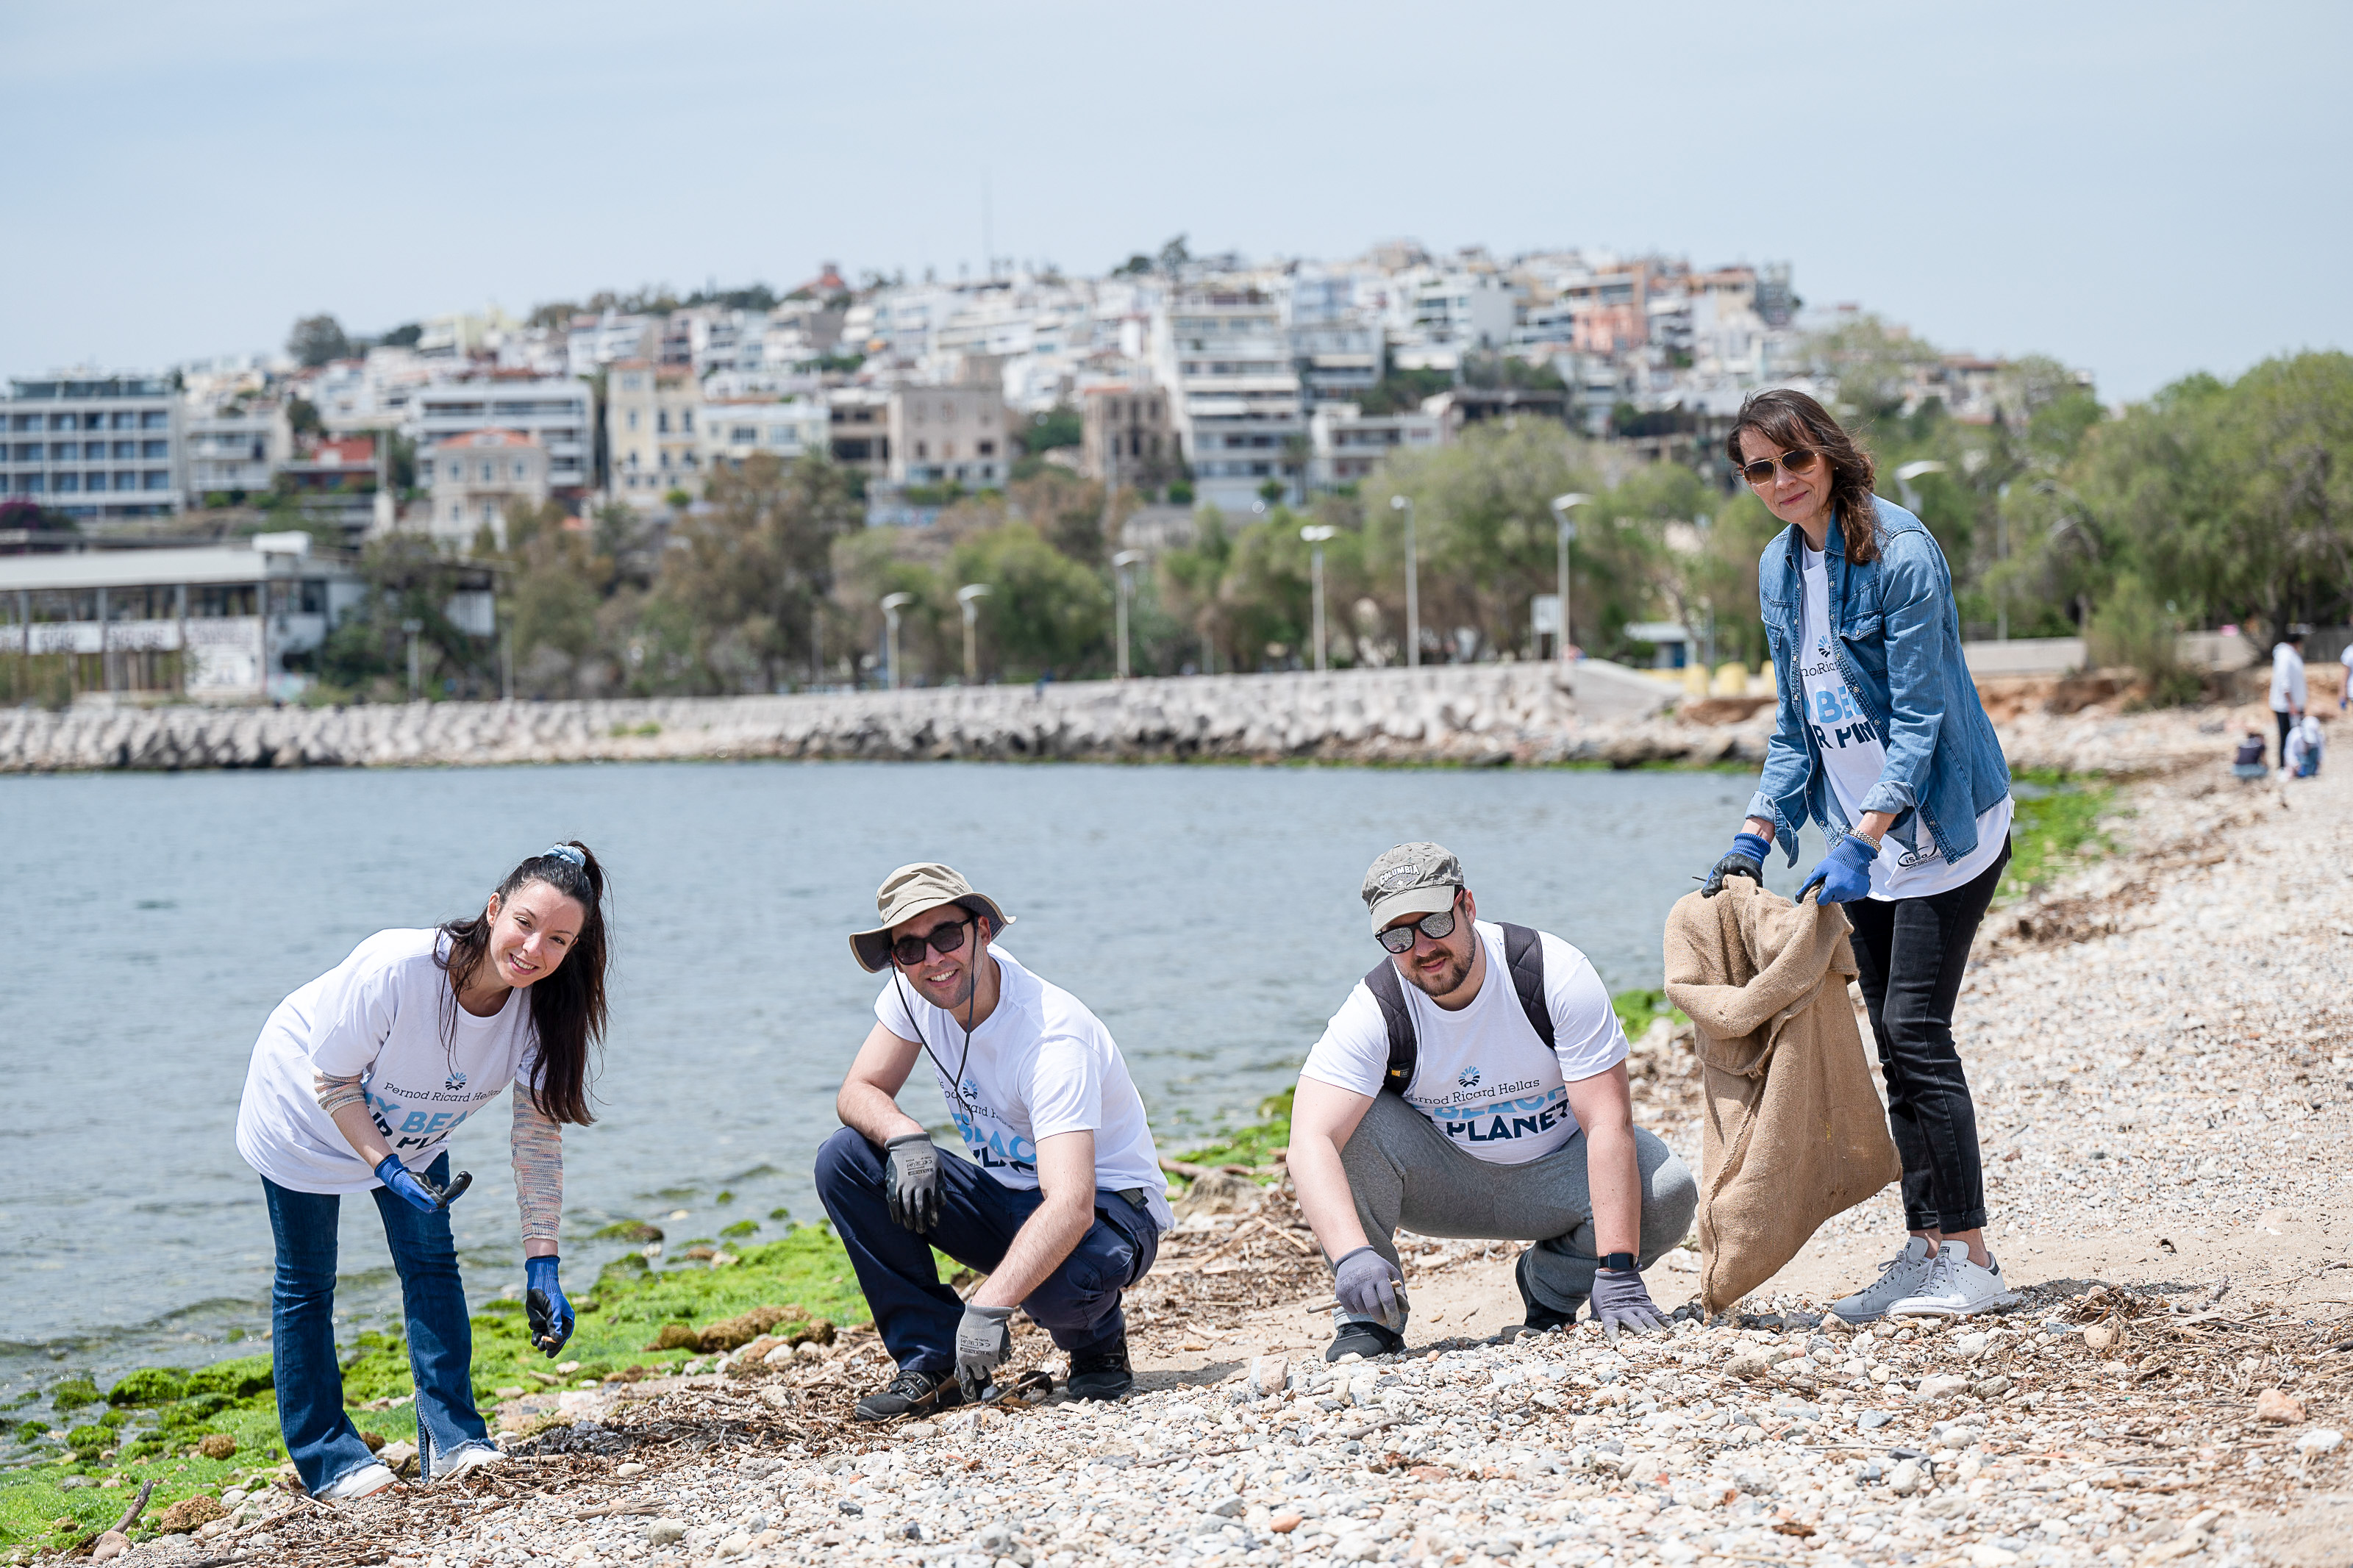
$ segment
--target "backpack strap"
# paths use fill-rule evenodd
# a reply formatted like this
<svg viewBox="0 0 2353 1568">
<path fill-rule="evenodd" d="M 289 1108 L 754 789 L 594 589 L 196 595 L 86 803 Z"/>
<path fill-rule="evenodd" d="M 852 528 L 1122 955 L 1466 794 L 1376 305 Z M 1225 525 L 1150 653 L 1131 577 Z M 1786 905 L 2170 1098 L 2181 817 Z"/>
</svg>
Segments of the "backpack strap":
<svg viewBox="0 0 2353 1568">
<path fill-rule="evenodd" d="M 1379 1007 L 1385 1026 L 1388 1041 L 1388 1061 L 1381 1089 L 1402 1096 L 1410 1086 L 1418 1069 L 1418 1040 L 1409 1007 L 1392 963 L 1385 959 L 1366 973 L 1365 983 Z"/>
<path fill-rule="evenodd" d="M 1517 998 L 1530 1026 L 1547 1048 L 1556 1048 L 1555 1031 L 1545 990 L 1544 959 L 1539 932 L 1531 928 L 1504 922 L 1502 926 L 1506 963 Z"/>
</svg>

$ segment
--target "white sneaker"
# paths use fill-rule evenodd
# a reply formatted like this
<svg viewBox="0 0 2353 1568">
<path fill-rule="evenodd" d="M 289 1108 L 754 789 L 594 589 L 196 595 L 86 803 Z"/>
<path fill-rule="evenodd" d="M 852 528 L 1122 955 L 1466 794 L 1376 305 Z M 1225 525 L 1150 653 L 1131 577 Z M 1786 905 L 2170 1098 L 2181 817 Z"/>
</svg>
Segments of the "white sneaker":
<svg viewBox="0 0 2353 1568">
<path fill-rule="evenodd" d="M 395 1484 L 396 1478 L 393 1470 L 380 1462 L 371 1462 L 345 1473 L 314 1496 L 320 1500 L 336 1502 L 353 1500 L 369 1496 Z"/>
<path fill-rule="evenodd" d="M 437 1486 L 457 1479 L 475 1468 L 494 1466 L 503 1461 L 504 1455 L 490 1444 L 469 1442 L 445 1455 L 436 1455 L 437 1466 L 430 1483 Z"/>
<path fill-rule="evenodd" d="M 1928 1241 L 1913 1236 L 1900 1254 L 1887 1262 L 1878 1281 L 1832 1305 L 1831 1311 L 1849 1323 L 1874 1322 L 1886 1314 L 1892 1303 L 1917 1294 L 1926 1284 L 1936 1261 Z"/>
<path fill-rule="evenodd" d="M 1892 1316 L 1933 1316 L 1963 1317 L 2017 1304 L 2021 1298 L 2008 1290 L 2000 1272 L 1999 1260 L 1989 1254 L 1989 1266 L 1979 1267 L 1969 1260 L 1966 1244 L 1957 1241 L 1944 1242 L 1928 1279 L 1916 1293 L 1893 1302 L 1885 1310 Z"/>
</svg>

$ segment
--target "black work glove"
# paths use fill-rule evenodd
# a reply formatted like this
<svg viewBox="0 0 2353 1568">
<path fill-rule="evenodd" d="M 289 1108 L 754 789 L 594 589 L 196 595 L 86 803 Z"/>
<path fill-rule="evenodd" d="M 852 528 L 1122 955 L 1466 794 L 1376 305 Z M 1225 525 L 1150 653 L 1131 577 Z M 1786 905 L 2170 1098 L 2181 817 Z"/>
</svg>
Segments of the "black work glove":
<svg viewBox="0 0 2353 1568">
<path fill-rule="evenodd" d="M 886 1144 L 885 1188 L 890 1217 L 898 1225 L 920 1235 L 934 1227 L 941 1215 L 939 1151 L 925 1133 L 913 1133 L 893 1138 Z"/>
<path fill-rule="evenodd" d="M 1716 862 L 1700 889 L 1704 896 L 1712 898 L 1723 890 L 1726 877 L 1744 876 L 1755 880 L 1761 889 L 1764 860 L 1770 848 L 1768 840 L 1745 830 L 1736 836 L 1733 848 Z"/>
</svg>

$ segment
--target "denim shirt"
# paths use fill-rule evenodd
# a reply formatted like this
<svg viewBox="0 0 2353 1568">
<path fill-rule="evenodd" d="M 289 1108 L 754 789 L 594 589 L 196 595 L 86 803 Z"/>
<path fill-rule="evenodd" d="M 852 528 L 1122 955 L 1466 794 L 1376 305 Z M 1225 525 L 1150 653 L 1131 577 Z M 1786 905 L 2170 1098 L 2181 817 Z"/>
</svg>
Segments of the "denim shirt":
<svg viewBox="0 0 2353 1568">
<path fill-rule="evenodd" d="M 1915 515 L 1882 499 L 1873 499 L 1882 553 L 1870 563 L 1846 561 L 1841 519 L 1834 518 L 1826 541 L 1827 596 L 1834 654 L 1846 683 L 1882 738 L 1886 761 L 1880 781 L 1861 805 L 1862 811 L 1894 813 L 1893 837 L 1916 851 L 1923 829 L 1949 863 L 1960 861 L 1978 847 L 1977 818 L 2010 793 L 2009 767 L 1962 657 L 1957 615 L 1947 565 L 1932 535 Z M 1810 817 L 1834 843 L 1852 828 L 1839 812 L 1809 722 L 1797 661 L 1803 609 L 1799 530 L 1792 524 L 1772 541 L 1759 561 L 1759 596 L 1778 693 L 1778 722 L 1748 816 L 1775 823 L 1777 839 L 1794 864 L 1798 823 Z"/>
</svg>

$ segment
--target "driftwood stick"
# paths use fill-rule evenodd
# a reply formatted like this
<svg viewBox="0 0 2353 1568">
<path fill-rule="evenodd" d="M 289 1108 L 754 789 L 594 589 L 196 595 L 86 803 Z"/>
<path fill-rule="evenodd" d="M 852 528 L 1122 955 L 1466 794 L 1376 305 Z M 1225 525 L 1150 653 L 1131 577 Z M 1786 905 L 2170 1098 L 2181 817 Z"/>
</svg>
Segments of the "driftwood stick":
<svg viewBox="0 0 2353 1568">
<path fill-rule="evenodd" d="M 142 1513 L 157 1482 L 152 1477 L 142 1485 L 134 1500 L 111 1529 L 116 1532 L 126 1532 Z"/>
</svg>

